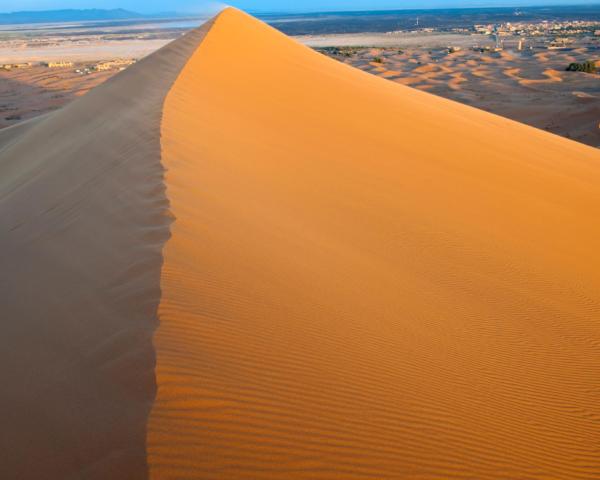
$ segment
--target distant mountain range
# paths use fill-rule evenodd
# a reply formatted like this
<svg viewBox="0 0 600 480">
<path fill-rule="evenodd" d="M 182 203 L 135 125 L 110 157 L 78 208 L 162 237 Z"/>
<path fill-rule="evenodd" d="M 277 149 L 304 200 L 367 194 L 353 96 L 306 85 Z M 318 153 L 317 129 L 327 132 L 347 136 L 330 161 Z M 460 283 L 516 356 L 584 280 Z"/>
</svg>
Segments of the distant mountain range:
<svg viewBox="0 0 600 480">
<path fill-rule="evenodd" d="M 131 19 L 147 17 L 146 15 L 122 9 L 87 9 L 83 10 L 71 9 L 66 10 L 36 11 L 23 11 L 7 13 L 0 13 L 0 24 L 15 24 L 38 23 L 66 22 L 73 21 L 91 21 L 112 20 Z"/>
</svg>

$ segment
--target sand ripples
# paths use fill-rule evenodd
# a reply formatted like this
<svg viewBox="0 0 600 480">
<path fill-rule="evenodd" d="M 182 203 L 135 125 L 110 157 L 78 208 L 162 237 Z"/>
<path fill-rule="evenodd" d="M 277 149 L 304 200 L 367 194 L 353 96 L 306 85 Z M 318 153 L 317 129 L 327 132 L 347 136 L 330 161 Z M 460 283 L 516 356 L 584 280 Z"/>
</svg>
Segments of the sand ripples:
<svg viewBox="0 0 600 480">
<path fill-rule="evenodd" d="M 595 150 L 364 74 L 313 53 L 232 9 L 222 14 L 171 90 L 163 111 L 162 142 L 168 195 L 175 220 L 165 249 L 161 282 L 160 327 L 155 335 L 158 393 L 148 427 L 149 472 L 153 478 L 231 478 L 594 479 L 600 475 L 600 382 L 597 259 L 592 253 L 600 232 L 593 222 L 597 212 L 598 154 Z M 247 72 L 242 82 L 234 72 Z"/>
</svg>

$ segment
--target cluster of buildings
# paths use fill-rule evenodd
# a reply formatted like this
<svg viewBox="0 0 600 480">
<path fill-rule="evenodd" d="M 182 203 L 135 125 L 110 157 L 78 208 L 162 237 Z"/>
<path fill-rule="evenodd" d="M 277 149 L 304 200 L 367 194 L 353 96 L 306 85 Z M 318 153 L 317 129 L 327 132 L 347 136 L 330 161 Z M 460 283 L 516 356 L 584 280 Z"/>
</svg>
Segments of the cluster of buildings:
<svg viewBox="0 0 600 480">
<path fill-rule="evenodd" d="M 136 62 L 136 59 L 115 59 L 117 60 L 105 61 L 96 63 L 96 64 L 87 66 L 76 70 L 76 72 L 82 75 L 89 74 L 93 72 L 113 70 L 116 69 L 120 71 L 125 69 L 128 66 Z"/>
<path fill-rule="evenodd" d="M 50 61 L 48 62 L 36 62 L 35 65 L 41 65 L 48 68 L 57 68 L 72 67 L 74 62 L 60 61 Z M 14 63 L 0 64 L 0 70 L 4 70 L 11 71 L 9 70 L 28 68 L 32 67 L 35 63 L 28 62 L 24 63 Z"/>
<path fill-rule="evenodd" d="M 82 75 L 97 72 L 112 70 L 123 70 L 128 66 L 136 62 L 136 59 L 114 59 L 116 60 L 102 61 L 92 65 L 87 65 L 83 67 L 76 69 L 75 72 Z M 74 67 L 74 62 L 58 60 L 57 61 L 35 62 L 36 67 L 40 65 L 47 68 L 67 68 Z M 25 63 L 10 63 L 0 64 L 0 71 L 3 70 L 7 71 L 32 67 L 34 63 L 29 62 Z"/>
<path fill-rule="evenodd" d="M 586 21 L 541 21 L 543 22 L 531 23 L 522 22 L 514 23 L 509 22 L 501 24 L 474 25 L 473 29 L 477 33 L 495 37 L 495 48 L 490 49 L 497 51 L 502 50 L 504 46 L 504 38 L 509 36 L 518 37 L 522 37 L 518 43 L 518 51 L 526 50 L 526 44 L 525 37 L 533 38 L 540 38 L 544 47 L 552 50 L 557 49 L 567 49 L 572 47 L 576 37 L 600 35 L 600 22 Z M 531 43 L 527 42 L 527 48 L 532 49 Z"/>
<path fill-rule="evenodd" d="M 128 66 L 136 62 L 136 59 L 116 59 L 118 60 L 107 61 L 98 63 L 94 66 L 95 70 L 99 71 L 114 70 L 112 69 L 124 70 Z"/>
<path fill-rule="evenodd" d="M 5 70 L 10 71 L 8 70 L 27 68 L 31 67 L 33 65 L 30 63 L 9 63 L 5 64 L 0 64 L 0 70 Z"/>
<path fill-rule="evenodd" d="M 594 21 L 579 21 L 544 21 L 532 23 L 522 22 L 513 23 L 509 22 L 497 25 L 492 24 L 482 25 L 474 25 L 474 32 L 487 35 L 498 34 L 522 36 L 541 36 L 564 35 L 600 35 L 600 22 Z"/>
<path fill-rule="evenodd" d="M 65 61 L 52 61 L 48 62 L 43 62 L 42 65 L 47 67 L 50 68 L 60 68 L 71 67 L 73 66 L 73 62 Z"/>
<path fill-rule="evenodd" d="M 115 69 L 124 70 L 129 65 L 137 61 L 134 59 L 117 59 L 115 60 L 98 62 L 98 63 L 81 68 L 76 70 L 77 73 L 90 73 L 94 71 L 106 71 Z M 70 67 L 74 66 L 73 62 L 63 61 L 58 61 L 54 62 L 47 62 L 43 64 L 49 68 Z"/>
</svg>

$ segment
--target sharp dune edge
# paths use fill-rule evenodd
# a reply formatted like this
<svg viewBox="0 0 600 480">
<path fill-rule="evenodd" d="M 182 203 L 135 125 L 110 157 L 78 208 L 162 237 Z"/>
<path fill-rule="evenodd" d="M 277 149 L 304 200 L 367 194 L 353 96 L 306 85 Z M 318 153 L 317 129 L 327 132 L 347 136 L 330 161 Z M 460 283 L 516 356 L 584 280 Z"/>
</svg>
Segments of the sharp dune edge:
<svg viewBox="0 0 600 480">
<path fill-rule="evenodd" d="M 314 52 L 231 7 L 198 30 L 173 43 L 58 112 L 0 133 L 0 285 L 3 394 L 0 406 L 6 414 L 0 446 L 0 465 L 5 478 L 303 479 L 596 479 L 600 477 L 600 156 L 595 149 L 483 112 L 365 74 Z"/>
</svg>

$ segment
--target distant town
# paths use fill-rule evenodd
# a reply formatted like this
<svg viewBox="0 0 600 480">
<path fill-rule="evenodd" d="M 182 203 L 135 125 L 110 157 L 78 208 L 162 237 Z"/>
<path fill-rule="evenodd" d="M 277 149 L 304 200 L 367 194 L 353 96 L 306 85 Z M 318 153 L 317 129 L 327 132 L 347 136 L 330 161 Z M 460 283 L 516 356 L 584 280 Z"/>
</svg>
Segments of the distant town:
<svg viewBox="0 0 600 480">
<path fill-rule="evenodd" d="M 74 71 L 79 74 L 84 75 L 102 71 L 115 70 L 119 71 L 123 70 L 128 66 L 136 62 L 138 59 L 113 59 L 115 60 L 104 61 L 88 64 L 81 65 Z M 8 71 L 16 69 L 21 69 L 30 68 L 36 66 L 40 66 L 54 69 L 55 68 L 71 68 L 75 66 L 75 62 L 64 60 L 57 60 L 59 61 L 35 62 L 11 63 L 0 64 L 0 70 L 4 70 Z"/>
<path fill-rule="evenodd" d="M 544 46 L 549 49 L 566 49 L 574 46 L 577 39 L 586 40 L 590 43 L 596 43 L 600 48 L 600 22 L 592 21 L 569 21 L 557 22 L 544 21 L 535 23 L 521 22 L 514 23 L 508 22 L 497 25 L 492 24 L 480 25 L 474 25 L 472 31 L 481 34 L 494 36 L 497 50 L 503 48 L 504 38 L 512 36 L 521 37 L 518 43 L 518 49 L 523 50 L 527 44 L 527 40 L 530 39 L 530 47 L 537 43 L 540 46 Z M 454 31 L 464 31 L 461 29 L 454 29 Z"/>
</svg>

